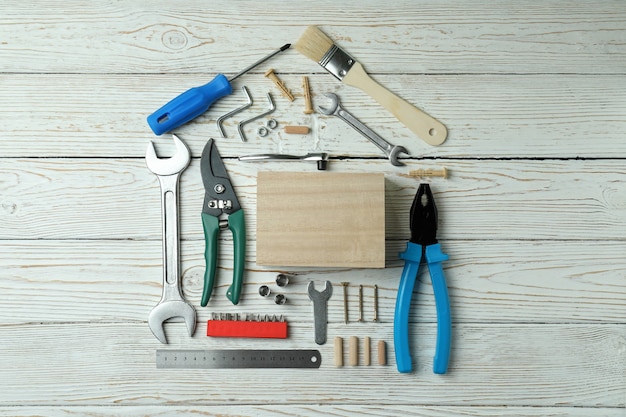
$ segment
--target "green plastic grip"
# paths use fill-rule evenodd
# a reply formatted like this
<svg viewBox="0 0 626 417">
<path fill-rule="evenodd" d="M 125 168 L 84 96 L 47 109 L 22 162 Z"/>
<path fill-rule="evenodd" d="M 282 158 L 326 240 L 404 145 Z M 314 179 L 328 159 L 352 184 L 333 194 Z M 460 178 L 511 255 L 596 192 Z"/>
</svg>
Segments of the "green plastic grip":
<svg viewBox="0 0 626 417">
<path fill-rule="evenodd" d="M 246 231 L 244 214 L 243 210 L 238 210 L 230 215 L 228 218 L 228 225 L 233 234 L 234 254 L 234 268 L 232 285 L 227 289 L 227 297 L 234 305 L 238 304 L 240 297 L 243 281 L 243 274 L 245 267 L 246 241 Z"/>
<path fill-rule="evenodd" d="M 205 262 L 204 287 L 201 302 L 201 306 L 205 307 L 207 305 L 213 289 L 217 262 L 217 252 L 218 244 L 217 240 L 219 228 L 219 219 L 216 217 L 202 212 L 202 220 L 205 238 Z"/>
<path fill-rule="evenodd" d="M 240 298 L 243 282 L 243 273 L 245 269 L 246 237 L 245 219 L 243 210 L 239 210 L 228 216 L 228 226 L 233 234 L 234 254 L 234 264 L 233 281 L 226 294 L 227 298 L 234 304 L 238 304 Z M 219 223 L 219 218 L 202 212 L 202 219 L 206 245 L 205 250 L 205 258 L 206 266 L 204 278 L 204 287 L 201 302 L 201 306 L 205 307 L 208 303 L 214 286 L 217 262 Z"/>
</svg>

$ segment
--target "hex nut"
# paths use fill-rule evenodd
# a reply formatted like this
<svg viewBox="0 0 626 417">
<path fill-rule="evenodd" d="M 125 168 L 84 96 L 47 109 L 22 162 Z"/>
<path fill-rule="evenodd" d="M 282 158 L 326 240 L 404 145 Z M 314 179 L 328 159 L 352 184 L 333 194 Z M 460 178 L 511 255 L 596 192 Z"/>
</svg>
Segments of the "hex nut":
<svg viewBox="0 0 626 417">
<path fill-rule="evenodd" d="M 275 119 L 269 119 L 267 122 L 267 127 L 270 129 L 275 129 L 278 125 L 278 121 Z"/>
<path fill-rule="evenodd" d="M 262 126 L 260 127 L 259 127 L 257 132 L 260 137 L 264 137 L 268 135 L 269 132 L 268 129 Z"/>
</svg>

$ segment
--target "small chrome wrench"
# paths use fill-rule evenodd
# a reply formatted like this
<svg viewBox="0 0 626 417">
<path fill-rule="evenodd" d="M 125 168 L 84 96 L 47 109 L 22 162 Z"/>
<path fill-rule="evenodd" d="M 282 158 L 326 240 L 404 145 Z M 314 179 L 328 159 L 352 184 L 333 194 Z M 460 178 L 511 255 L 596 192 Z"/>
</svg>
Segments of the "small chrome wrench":
<svg viewBox="0 0 626 417">
<path fill-rule="evenodd" d="M 319 345 L 326 343 L 327 333 L 327 302 L 332 294 L 332 285 L 330 281 L 325 281 L 325 288 L 323 291 L 319 292 L 315 290 L 313 280 L 308 285 L 308 293 L 309 299 L 313 302 L 314 314 L 315 338 L 315 342 Z"/>
<path fill-rule="evenodd" d="M 331 107 L 326 107 L 318 106 L 316 110 L 325 115 L 333 115 L 340 118 L 368 139 L 383 151 L 390 161 L 393 166 L 402 166 L 405 164 L 398 160 L 398 154 L 403 153 L 410 155 L 406 148 L 402 146 L 397 146 L 391 144 L 376 133 L 343 108 L 340 103 L 337 95 L 333 93 L 326 93 L 325 96 L 331 100 Z"/>
<path fill-rule="evenodd" d="M 159 341 L 166 344 L 167 340 L 163 328 L 163 323 L 170 318 L 182 317 L 186 323 L 190 337 L 194 333 L 196 325 L 196 313 L 194 307 L 185 300 L 182 294 L 181 285 L 179 254 L 178 207 L 178 181 L 180 173 L 189 165 L 191 159 L 190 152 L 186 144 L 175 135 L 172 135 L 176 148 L 175 156 L 165 159 L 159 159 L 156 154 L 152 140 L 148 145 L 145 159 L 148 169 L 158 177 L 162 194 L 161 203 L 164 271 L 163 276 L 163 289 L 161 301 L 150 312 L 148 319 L 149 328 Z"/>
</svg>

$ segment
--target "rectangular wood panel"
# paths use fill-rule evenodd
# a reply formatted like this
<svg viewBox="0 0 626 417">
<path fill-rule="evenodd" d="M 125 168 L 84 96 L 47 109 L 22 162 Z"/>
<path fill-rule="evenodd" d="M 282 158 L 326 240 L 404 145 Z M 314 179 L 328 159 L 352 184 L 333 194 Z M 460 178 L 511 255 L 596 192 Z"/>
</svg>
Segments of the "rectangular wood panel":
<svg viewBox="0 0 626 417">
<path fill-rule="evenodd" d="M 385 194 L 384 175 L 380 173 L 284 172 L 259 172 L 257 183 L 257 265 L 384 268 L 385 264 Z"/>
</svg>

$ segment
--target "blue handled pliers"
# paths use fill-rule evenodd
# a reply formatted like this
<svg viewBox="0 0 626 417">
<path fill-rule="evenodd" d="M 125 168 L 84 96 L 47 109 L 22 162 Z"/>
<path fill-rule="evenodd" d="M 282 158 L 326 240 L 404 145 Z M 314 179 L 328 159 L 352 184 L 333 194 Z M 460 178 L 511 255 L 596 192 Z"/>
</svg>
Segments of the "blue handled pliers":
<svg viewBox="0 0 626 417">
<path fill-rule="evenodd" d="M 442 374 L 447 372 L 451 346 L 451 318 L 448 291 L 441 263 L 449 258 L 442 251 L 436 237 L 437 227 L 437 210 L 429 184 L 420 184 L 414 199 L 410 213 L 410 223 L 411 237 L 404 252 L 400 253 L 400 258 L 405 260 L 405 263 L 397 296 L 394 318 L 394 346 L 398 371 L 402 373 L 412 372 L 412 362 L 410 353 L 408 333 L 409 316 L 411 300 L 420 263 L 424 260 L 429 268 L 435 299 L 437 315 L 437 338 L 433 369 L 433 373 Z"/>
</svg>

